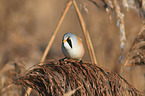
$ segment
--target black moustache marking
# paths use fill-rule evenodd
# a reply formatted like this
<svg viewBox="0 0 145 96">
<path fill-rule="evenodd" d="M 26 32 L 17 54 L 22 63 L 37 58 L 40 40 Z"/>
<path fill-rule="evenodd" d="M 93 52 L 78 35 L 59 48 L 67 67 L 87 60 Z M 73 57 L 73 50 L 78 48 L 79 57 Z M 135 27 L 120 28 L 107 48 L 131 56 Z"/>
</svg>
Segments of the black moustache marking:
<svg viewBox="0 0 145 96">
<path fill-rule="evenodd" d="M 62 43 L 64 48 L 66 49 L 64 46 L 64 42 Z"/>
<path fill-rule="evenodd" d="M 68 36 L 67 41 L 71 48 L 72 48 L 72 43 L 70 39 L 70 36 L 69 38 Z"/>
</svg>

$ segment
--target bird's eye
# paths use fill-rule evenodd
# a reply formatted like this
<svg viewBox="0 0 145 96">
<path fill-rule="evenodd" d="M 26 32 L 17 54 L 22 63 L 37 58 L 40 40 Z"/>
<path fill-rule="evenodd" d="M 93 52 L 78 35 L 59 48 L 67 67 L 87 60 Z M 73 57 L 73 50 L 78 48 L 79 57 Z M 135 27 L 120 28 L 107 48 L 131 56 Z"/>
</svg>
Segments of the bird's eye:
<svg viewBox="0 0 145 96">
<path fill-rule="evenodd" d="M 71 48 L 72 48 L 72 44 L 70 36 L 69 38 L 68 36 L 67 41 Z"/>
</svg>

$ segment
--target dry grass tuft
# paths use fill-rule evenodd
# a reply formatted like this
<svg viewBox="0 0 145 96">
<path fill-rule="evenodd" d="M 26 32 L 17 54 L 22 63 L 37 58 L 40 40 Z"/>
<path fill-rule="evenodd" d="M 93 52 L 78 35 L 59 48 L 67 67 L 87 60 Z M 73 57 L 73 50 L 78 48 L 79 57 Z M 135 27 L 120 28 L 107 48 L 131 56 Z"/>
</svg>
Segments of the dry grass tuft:
<svg viewBox="0 0 145 96">
<path fill-rule="evenodd" d="M 140 30 L 140 31 L 137 36 L 134 40 L 133 44 L 132 44 L 130 49 L 128 53 L 128 55 L 126 59 L 126 61 L 124 65 L 125 68 L 125 66 L 140 65 L 145 65 L 145 24 L 144 22 Z"/>
<path fill-rule="evenodd" d="M 114 95 L 121 96 L 127 95 L 134 96 L 141 96 L 141 93 L 135 88 L 131 85 L 124 79 L 119 75 L 113 72 L 105 70 L 89 62 L 83 61 L 77 61 L 72 59 L 68 59 L 64 58 L 65 59 L 55 60 L 49 60 L 41 65 L 38 66 L 38 68 L 34 68 L 34 69 L 29 71 L 26 75 L 17 79 L 16 78 L 15 84 L 17 85 L 21 85 L 25 87 L 28 86 L 35 90 L 42 96 L 57 96 L 64 95 L 71 91 L 75 90 L 74 94 L 72 95 L 77 96 L 89 96 L 87 95 L 94 96 L 105 96 L 103 95 L 114 96 Z"/>
<path fill-rule="evenodd" d="M 13 80 L 16 80 L 14 79 L 19 77 L 18 76 L 22 75 L 23 72 L 24 74 L 24 64 L 23 66 L 22 62 L 16 61 L 14 62 L 10 62 L 5 65 L 0 71 L 1 75 L 0 73 L 0 96 L 13 96 L 11 95 L 19 96 L 23 96 L 21 95 L 25 93 L 22 92 L 24 92 L 22 87 L 20 85 L 19 87 L 14 85 L 13 83 L 12 85 Z"/>
<path fill-rule="evenodd" d="M 131 51 L 129 58 L 131 59 L 129 62 L 129 63 L 137 65 L 145 65 L 145 47 L 144 49 L 145 45 L 145 35 L 141 35 L 139 36 L 135 39 L 135 40 L 133 44 L 133 48 L 132 46 Z"/>
</svg>

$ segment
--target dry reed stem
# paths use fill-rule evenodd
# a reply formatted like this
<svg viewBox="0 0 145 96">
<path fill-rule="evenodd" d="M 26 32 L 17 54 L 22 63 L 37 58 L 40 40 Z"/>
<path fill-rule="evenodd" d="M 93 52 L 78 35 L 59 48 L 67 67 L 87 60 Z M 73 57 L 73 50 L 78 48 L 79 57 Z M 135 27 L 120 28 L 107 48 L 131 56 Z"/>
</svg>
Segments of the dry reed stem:
<svg viewBox="0 0 145 96">
<path fill-rule="evenodd" d="M 70 0 L 67 4 L 67 5 L 64 10 L 58 24 L 49 42 L 46 48 L 41 60 L 39 65 L 42 65 L 42 63 L 45 59 L 49 51 L 52 44 L 59 29 L 63 21 L 65 16 L 66 16 L 66 14 L 68 11 L 72 3 L 72 0 Z M 27 89 L 27 93 L 26 91 L 25 96 L 29 96 L 30 94 L 32 89 L 30 87 Z"/>
<path fill-rule="evenodd" d="M 70 0 L 67 5 L 63 12 L 58 24 L 49 42 L 46 49 L 45 50 L 45 51 L 41 60 L 42 63 L 45 59 L 47 55 L 54 40 L 59 28 L 60 28 L 61 25 L 63 21 L 65 16 L 69 9 L 72 3 L 72 0 Z M 41 62 L 40 65 L 42 64 Z"/>
<path fill-rule="evenodd" d="M 121 66 L 121 70 L 120 73 L 122 74 L 126 66 L 131 66 L 135 64 L 133 64 L 127 63 L 129 62 L 129 58 L 131 54 L 133 46 L 134 46 L 134 43 L 133 43 L 130 48 L 125 60 L 125 63 Z M 142 33 L 145 29 L 145 22 L 143 22 L 143 23 L 138 34 L 136 38 L 142 34 Z"/>
<path fill-rule="evenodd" d="M 85 22 L 81 13 L 82 12 L 80 12 L 75 0 L 73 0 L 73 3 L 79 18 L 81 26 L 83 30 L 86 41 L 87 45 L 90 55 L 92 63 L 96 63 L 94 64 L 98 65 L 95 54 L 94 50 L 91 39 L 90 38 L 89 32 L 87 30 Z"/>
</svg>

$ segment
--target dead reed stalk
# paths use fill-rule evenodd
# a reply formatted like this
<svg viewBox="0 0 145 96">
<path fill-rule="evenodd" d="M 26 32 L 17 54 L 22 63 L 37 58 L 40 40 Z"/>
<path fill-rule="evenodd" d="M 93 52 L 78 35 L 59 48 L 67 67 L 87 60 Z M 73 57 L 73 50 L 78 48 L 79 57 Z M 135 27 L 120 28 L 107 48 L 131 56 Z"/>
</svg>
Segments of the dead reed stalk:
<svg viewBox="0 0 145 96">
<path fill-rule="evenodd" d="M 98 65 L 95 54 L 92 42 L 90 38 L 90 36 L 88 30 L 87 30 L 85 22 L 81 13 L 82 12 L 80 12 L 75 0 L 73 0 L 73 3 L 77 13 L 78 17 L 80 21 L 81 26 L 83 30 L 86 41 L 88 49 L 89 50 L 90 56 L 92 63 L 96 63 L 94 64 Z"/>
<path fill-rule="evenodd" d="M 53 33 L 53 34 L 48 44 L 42 57 L 41 61 L 42 63 L 45 59 L 49 51 L 52 44 L 59 29 L 64 19 L 64 18 L 66 15 L 72 3 L 72 0 L 70 0 L 67 4 L 67 5 L 63 12 L 61 17 L 55 30 Z M 41 63 L 40 64 L 41 66 Z"/>
</svg>

